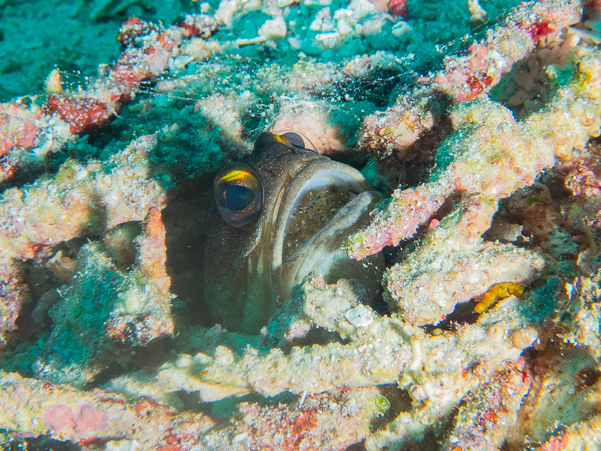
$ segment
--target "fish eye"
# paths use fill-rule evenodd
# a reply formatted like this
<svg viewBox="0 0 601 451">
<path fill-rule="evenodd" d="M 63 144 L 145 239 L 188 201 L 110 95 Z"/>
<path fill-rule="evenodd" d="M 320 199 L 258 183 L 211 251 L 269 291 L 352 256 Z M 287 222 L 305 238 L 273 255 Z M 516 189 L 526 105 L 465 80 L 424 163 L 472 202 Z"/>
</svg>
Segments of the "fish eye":
<svg viewBox="0 0 601 451">
<path fill-rule="evenodd" d="M 239 185 L 230 185 L 225 189 L 224 196 L 225 204 L 230 210 L 237 211 L 242 211 L 250 205 L 252 204 L 255 198 L 255 194 L 252 189 L 245 186 Z"/>
<path fill-rule="evenodd" d="M 296 148 L 300 149 L 311 150 L 317 152 L 316 148 L 310 140 L 305 136 L 298 132 L 292 131 L 281 131 L 277 132 L 274 132 L 275 137 L 281 142 L 286 145 Z"/>
<path fill-rule="evenodd" d="M 257 218 L 261 211 L 263 199 L 263 190 L 261 181 L 252 168 L 247 165 L 241 164 L 234 167 L 225 168 L 216 176 L 214 185 L 215 197 L 219 213 L 225 222 L 235 227 L 242 227 L 250 223 Z"/>
</svg>

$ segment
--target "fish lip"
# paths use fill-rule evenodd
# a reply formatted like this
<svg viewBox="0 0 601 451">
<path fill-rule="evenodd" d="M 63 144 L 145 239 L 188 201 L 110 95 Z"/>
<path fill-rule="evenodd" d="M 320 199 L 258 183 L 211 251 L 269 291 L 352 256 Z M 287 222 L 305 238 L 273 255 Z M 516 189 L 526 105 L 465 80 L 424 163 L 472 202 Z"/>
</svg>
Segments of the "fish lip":
<svg viewBox="0 0 601 451">
<path fill-rule="evenodd" d="M 349 235 L 359 229 L 366 224 L 371 212 L 377 203 L 381 201 L 382 197 L 377 191 L 365 191 L 359 194 L 343 207 L 339 211 L 326 225 L 304 243 L 303 246 L 282 263 L 279 271 L 272 271 L 272 276 L 279 276 L 280 287 L 273 292 L 279 292 L 279 300 L 289 299 L 294 286 L 301 282 L 305 275 L 311 272 L 321 274 L 328 280 L 331 276 L 331 271 L 338 265 L 348 266 L 352 260 L 347 254 L 344 245 Z M 331 280 L 332 284 L 336 280 Z"/>
</svg>

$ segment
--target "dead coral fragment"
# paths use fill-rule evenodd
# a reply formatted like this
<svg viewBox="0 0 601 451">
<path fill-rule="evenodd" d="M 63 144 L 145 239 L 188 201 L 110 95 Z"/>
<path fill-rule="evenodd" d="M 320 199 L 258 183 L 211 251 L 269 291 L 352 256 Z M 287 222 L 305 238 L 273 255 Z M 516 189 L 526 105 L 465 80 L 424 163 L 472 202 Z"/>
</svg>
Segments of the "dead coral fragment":
<svg viewBox="0 0 601 451">
<path fill-rule="evenodd" d="M 20 270 L 19 266 L 15 261 L 4 265 L 0 264 L 0 350 L 4 347 L 7 339 L 10 333 L 17 329 L 16 322 L 21 309 L 28 299 L 28 287 L 20 281 Z"/>
<path fill-rule="evenodd" d="M 509 362 L 517 362 L 523 349 L 531 345 L 537 338 L 537 332 L 526 325 L 518 312 L 518 301 L 514 296 L 498 303 L 495 307 L 483 314 L 475 324 L 462 326 L 455 332 L 444 332 L 440 335 L 424 337 L 414 336 L 409 337 L 414 352 L 412 361 L 401 375 L 399 386 L 407 389 L 415 402 L 412 411 L 402 413 L 383 430 L 375 432 L 366 441 L 366 450 L 396 449 L 422 439 L 426 428 L 432 428 L 436 431 L 466 395 L 489 383 L 494 374 Z M 515 339 L 519 334 L 520 340 Z"/>
<path fill-rule="evenodd" d="M 119 350 L 133 346 L 142 346 L 157 338 L 173 334 L 173 322 L 170 312 L 170 302 L 172 297 L 168 292 L 168 286 L 160 287 L 137 269 L 125 274 L 118 270 L 99 244 L 93 243 L 83 246 L 78 255 L 77 272 L 67 290 L 61 294 L 63 299 L 53 310 L 54 327 L 43 352 L 35 365 L 36 374 L 43 379 L 80 386 L 89 382 L 112 361 L 118 360 Z M 146 231 L 152 235 L 141 240 L 147 245 L 153 239 L 151 227 L 147 224 Z"/>
<path fill-rule="evenodd" d="M 239 419 L 225 429 L 210 432 L 202 438 L 203 445 L 214 451 L 241 451 L 255 449 L 291 451 L 304 449 L 308 450 L 315 449 L 332 451 L 345 449 L 349 446 L 362 440 L 370 434 L 370 422 L 379 415 L 375 401 L 379 391 L 374 387 L 335 389 L 325 393 L 304 396 L 291 405 L 281 404 L 275 407 L 263 407 L 258 404 L 241 403 L 238 407 Z"/>
<path fill-rule="evenodd" d="M 601 147 L 594 144 L 590 144 L 580 155 L 572 159 L 565 167 L 569 172 L 565 178 L 565 185 L 575 196 L 596 197 L 601 197 Z"/>
<path fill-rule="evenodd" d="M 38 131 L 37 121 L 41 115 L 40 109 L 34 106 L 29 109 L 19 103 L 12 104 L 0 104 L 0 158 L 4 157 L 16 147 L 29 148 L 35 147 Z M 4 167 L 4 172 L 0 173 L 0 181 L 8 177 L 7 171 L 8 167 Z M 6 165 L 6 161 L 2 162 Z"/>
<path fill-rule="evenodd" d="M 358 280 L 351 280 L 341 279 L 334 285 L 327 285 L 322 275 L 310 275 L 307 276 L 307 282 L 303 286 L 304 296 L 298 292 L 277 311 L 271 318 L 268 325 L 262 332 L 266 340 L 281 347 L 296 340 L 303 338 L 315 327 L 320 327 L 331 332 L 336 332 L 343 338 L 349 338 L 361 327 L 366 327 L 378 317 L 373 310 L 362 304 L 369 301 L 368 293 Z M 306 297 L 311 302 L 305 302 Z"/>
<path fill-rule="evenodd" d="M 528 360 L 535 373 L 528 395 L 523 399 L 520 414 L 516 425 L 511 428 L 506 444 L 508 448 L 521 447 L 525 441 L 529 440 L 533 443 L 542 443 L 550 439 L 554 431 L 564 430 L 570 426 L 588 419 L 597 413 L 598 405 L 598 389 L 594 386 L 582 386 L 582 374 L 591 370 L 595 365 L 595 360 L 582 349 L 563 344 L 550 344 L 543 350 L 536 353 Z"/>
<path fill-rule="evenodd" d="M 568 293 L 573 301 L 579 304 L 579 309 L 576 315 L 575 322 L 575 330 L 572 334 L 566 335 L 565 340 L 580 346 L 585 346 L 600 365 L 601 363 L 601 287 L 600 283 L 601 277 L 601 273 L 589 278 L 578 278 L 573 285 L 567 285 Z"/>
<path fill-rule="evenodd" d="M 166 235 L 166 230 L 161 218 L 161 211 L 157 208 L 151 208 L 145 222 L 144 229 L 144 235 L 140 237 L 138 242 L 139 246 L 139 252 L 137 262 L 141 273 L 148 277 L 160 290 L 164 295 L 168 294 L 171 283 L 170 277 L 166 273 L 166 255 L 167 251 L 165 243 Z"/>
<path fill-rule="evenodd" d="M 400 161 L 411 159 L 415 155 L 408 152 L 410 147 L 423 133 L 435 126 L 435 118 L 433 114 L 428 108 L 430 100 L 427 96 L 403 96 L 398 99 L 396 104 L 382 113 L 366 116 L 363 120 L 360 143 L 369 152 L 381 159 L 394 155 Z"/>
<path fill-rule="evenodd" d="M 539 44 L 556 37 L 564 27 L 577 23 L 580 19 L 580 2 L 571 0 L 547 0 L 532 4 L 524 3 L 512 11 L 502 25 L 487 33 L 485 41 L 470 46 L 467 56 L 459 57 L 446 57 L 444 70 L 432 77 L 434 88 L 441 90 L 460 102 L 471 100 L 481 93 L 489 92 L 490 88 L 498 83 L 504 73 L 510 70 L 514 63 L 523 59 Z"/>
<path fill-rule="evenodd" d="M 166 199 L 161 185 L 149 177 L 148 153 L 154 148 L 155 140 L 154 136 L 144 136 L 130 144 L 126 149 L 110 158 L 105 164 L 92 160 L 84 166 L 69 159 L 53 179 L 39 180 L 32 185 L 6 190 L 0 198 L 0 262 L 4 263 L 14 259 L 23 260 L 33 258 L 39 249 L 90 233 L 100 233 L 119 224 L 133 220 L 144 220 L 150 207 L 162 207 Z"/>
<path fill-rule="evenodd" d="M 601 416 L 597 415 L 589 420 L 577 424 L 569 428 L 565 431 L 552 438 L 536 451 L 569 451 L 596 450 L 601 448 Z"/>
<path fill-rule="evenodd" d="M 409 256 L 406 261 L 391 268 L 385 273 L 384 280 L 386 290 L 385 297 L 392 309 L 399 312 L 404 320 L 417 325 L 434 324 L 439 322 L 452 312 L 457 303 L 465 302 L 487 291 L 491 286 L 502 281 L 516 283 L 531 279 L 544 267 L 544 261 L 534 253 L 506 244 L 496 244 L 483 241 L 480 235 L 489 228 L 492 217 L 497 208 L 496 204 L 476 196 L 467 201 L 454 212 L 444 218 L 440 225 L 428 234 L 418 249 Z"/>
<path fill-rule="evenodd" d="M 493 375 L 491 381 L 484 385 L 473 395 L 469 396 L 464 405 L 459 409 L 454 428 L 447 440 L 443 450 L 448 451 L 463 449 L 473 451 L 488 451 L 500 449 L 510 428 L 516 421 L 523 397 L 527 394 L 532 382 L 532 374 L 525 366 L 525 360 L 521 358 L 518 362 L 509 364 Z"/>
<path fill-rule="evenodd" d="M 172 443 L 179 443 L 182 449 L 189 449 L 198 443 L 198 435 L 214 427 L 213 421 L 201 414 L 185 413 L 180 414 L 148 400 L 139 400 L 128 404 L 122 397 L 103 391 L 82 392 L 68 387 L 35 380 L 23 378 L 15 373 L 8 374 L 0 371 L 0 403 L 3 407 L 0 411 L 0 429 L 5 429 L 27 437 L 45 435 L 58 440 L 67 440 L 83 443 L 106 439 L 136 441 L 142 449 L 159 449 Z"/>
</svg>

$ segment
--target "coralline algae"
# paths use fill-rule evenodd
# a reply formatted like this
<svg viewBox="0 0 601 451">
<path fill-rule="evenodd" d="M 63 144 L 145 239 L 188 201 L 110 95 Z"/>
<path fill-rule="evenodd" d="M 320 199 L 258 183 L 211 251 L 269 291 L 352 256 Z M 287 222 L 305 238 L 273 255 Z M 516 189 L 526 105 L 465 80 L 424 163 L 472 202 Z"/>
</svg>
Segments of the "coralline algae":
<svg viewBox="0 0 601 451">
<path fill-rule="evenodd" d="M 69 84 L 60 70 L 49 73 L 45 95 L 25 97 L 0 105 L 0 185 L 0 439 L 4 445 L 58 449 L 58 441 L 77 442 L 82 449 L 242 450 L 249 449 L 428 449 L 463 450 L 522 449 L 560 450 L 600 449 L 601 304 L 600 273 L 601 98 L 600 3 L 551 0 L 520 4 L 496 24 L 484 25 L 499 13 L 495 4 L 468 2 L 464 11 L 435 3 L 304 0 L 300 2 L 225 0 L 194 6 L 195 12 L 168 26 L 130 17 L 120 29 L 121 57 L 78 88 Z M 189 212 L 207 203 L 208 179 L 225 161 L 244 157 L 257 133 L 269 127 L 298 129 L 324 152 L 361 165 L 369 157 L 364 171 L 376 183 L 397 188 L 345 246 L 350 256 L 360 259 L 393 244 L 383 282 L 385 305 L 366 305 L 364 287 L 353 279 L 327 284 L 320 274 L 308 274 L 257 337 L 235 334 L 210 323 L 195 291 L 193 261 L 212 258 L 197 247 L 207 225 Z M 453 17 L 459 31 L 489 27 L 459 56 L 436 56 L 432 39 L 420 50 L 420 37 L 458 38 L 442 25 L 444 13 Z M 130 7 L 125 3 L 97 1 L 88 13 L 97 22 Z M 432 73 L 412 79 L 406 69 Z"/>
</svg>

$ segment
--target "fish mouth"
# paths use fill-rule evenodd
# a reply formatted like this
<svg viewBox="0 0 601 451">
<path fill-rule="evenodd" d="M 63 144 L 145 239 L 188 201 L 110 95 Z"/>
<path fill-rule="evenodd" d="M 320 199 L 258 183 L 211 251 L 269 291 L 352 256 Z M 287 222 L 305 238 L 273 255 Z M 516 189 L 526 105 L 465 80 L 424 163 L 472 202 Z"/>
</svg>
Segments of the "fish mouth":
<svg viewBox="0 0 601 451">
<path fill-rule="evenodd" d="M 280 287 L 280 299 L 285 299 L 295 284 L 299 283 L 308 272 L 322 273 L 329 280 L 328 274 L 344 272 L 334 269 L 358 262 L 351 262 L 344 249 L 344 244 L 349 235 L 365 225 L 376 203 L 382 199 L 379 193 L 374 192 L 361 173 L 354 168 L 335 162 L 321 163 L 309 165 L 293 178 L 287 190 L 288 198 L 283 200 L 281 205 L 289 205 L 288 211 L 281 212 L 278 216 L 279 225 L 275 229 L 273 253 L 273 276 L 278 279 L 273 281 Z"/>
<path fill-rule="evenodd" d="M 305 183 L 298 193 L 288 213 L 282 245 L 282 261 L 285 262 L 293 259 L 311 242 L 313 237 L 321 233 L 343 208 L 361 193 L 365 191 L 356 181 L 343 177 L 331 171 L 322 171 Z"/>
</svg>

